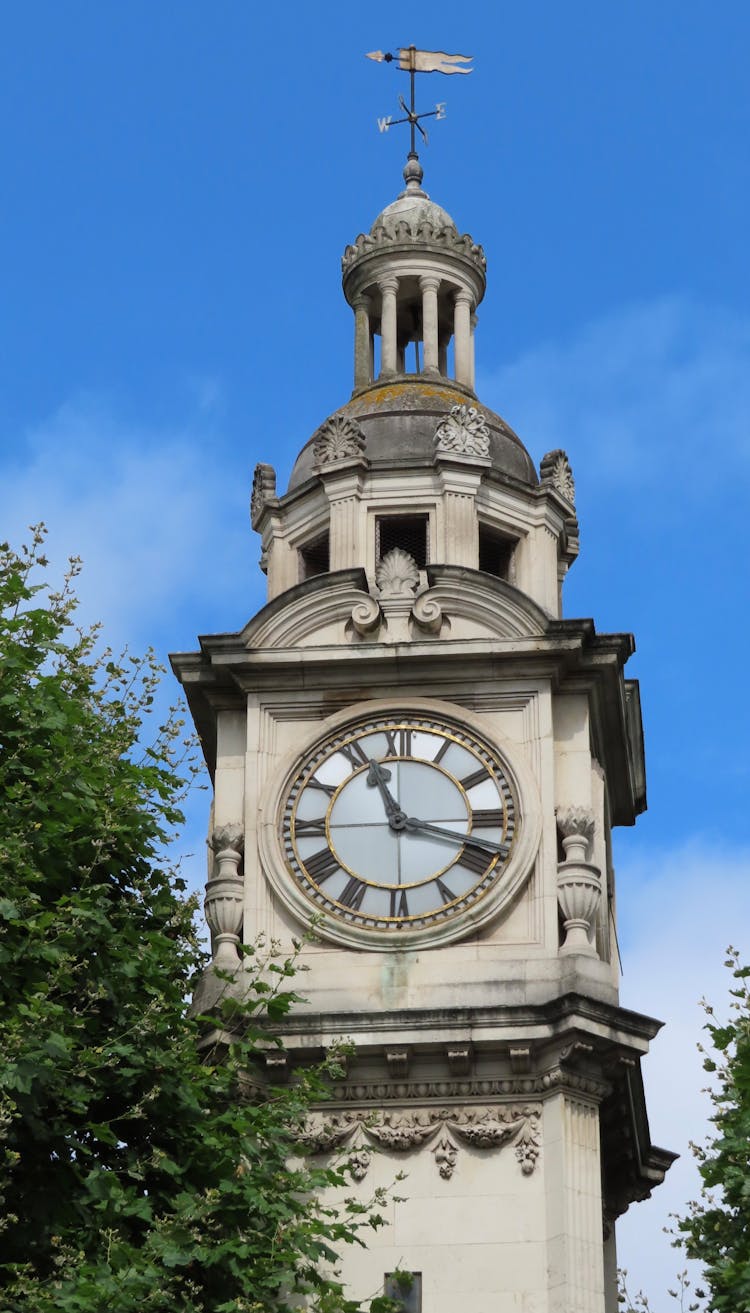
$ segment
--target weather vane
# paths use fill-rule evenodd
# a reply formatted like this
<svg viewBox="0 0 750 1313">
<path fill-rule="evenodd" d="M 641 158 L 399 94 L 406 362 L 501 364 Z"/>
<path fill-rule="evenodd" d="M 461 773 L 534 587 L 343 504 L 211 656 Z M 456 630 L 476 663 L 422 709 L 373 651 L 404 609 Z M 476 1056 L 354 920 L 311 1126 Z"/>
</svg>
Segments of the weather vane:
<svg viewBox="0 0 750 1313">
<path fill-rule="evenodd" d="M 420 120 L 430 117 L 441 119 L 446 117 L 446 102 L 437 102 L 434 110 L 417 113 L 415 102 L 415 74 L 419 72 L 429 73 L 436 72 L 444 74 L 468 74 L 474 70 L 461 66 L 468 64 L 473 57 L 457 54 L 419 50 L 412 46 L 398 49 L 395 54 L 379 51 L 369 52 L 366 57 L 378 62 L 396 62 L 400 69 L 410 73 L 410 106 L 406 104 L 404 97 L 399 95 L 399 102 L 405 117 L 394 120 L 392 116 L 378 117 L 377 122 L 380 132 L 387 132 L 391 126 L 408 122 L 410 126 L 410 157 L 417 158 L 415 131 L 419 130 L 426 145 L 428 141 L 427 131 L 422 127 Z"/>
</svg>

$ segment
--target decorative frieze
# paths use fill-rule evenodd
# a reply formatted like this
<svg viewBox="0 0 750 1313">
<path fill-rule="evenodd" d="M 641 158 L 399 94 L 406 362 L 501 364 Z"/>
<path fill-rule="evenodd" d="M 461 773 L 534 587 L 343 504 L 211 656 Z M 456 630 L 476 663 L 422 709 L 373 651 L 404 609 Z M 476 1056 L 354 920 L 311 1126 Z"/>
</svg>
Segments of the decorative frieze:
<svg viewBox="0 0 750 1313">
<path fill-rule="evenodd" d="M 437 425 L 434 437 L 436 452 L 453 455 L 488 458 L 490 446 L 490 431 L 486 418 L 477 407 L 462 403 L 452 406 L 450 412 Z"/>
<path fill-rule="evenodd" d="M 459 235 L 453 224 L 436 225 L 427 217 L 410 220 L 404 215 L 386 222 L 382 221 L 376 224 L 370 233 L 358 235 L 354 243 L 347 246 L 342 257 L 342 273 L 346 274 L 361 259 L 375 251 L 386 249 L 396 244 L 417 243 L 421 246 L 432 246 L 443 250 L 448 249 L 469 258 L 483 274 L 486 269 L 486 258 L 482 247 L 474 241 L 469 234 Z"/>
<path fill-rule="evenodd" d="M 429 1144 L 439 1173 L 444 1179 L 450 1179 L 456 1165 L 460 1144 L 479 1150 L 493 1150 L 511 1144 L 523 1175 L 531 1175 L 541 1151 L 540 1105 L 535 1104 L 492 1107 L 473 1106 L 444 1108 L 424 1108 L 375 1113 L 367 1110 L 345 1111 L 331 1114 L 315 1113 L 309 1117 L 304 1142 L 311 1151 L 327 1153 L 349 1145 L 355 1153 L 357 1180 L 364 1179 L 370 1160 L 370 1146 L 398 1154 L 415 1151 Z"/>
</svg>

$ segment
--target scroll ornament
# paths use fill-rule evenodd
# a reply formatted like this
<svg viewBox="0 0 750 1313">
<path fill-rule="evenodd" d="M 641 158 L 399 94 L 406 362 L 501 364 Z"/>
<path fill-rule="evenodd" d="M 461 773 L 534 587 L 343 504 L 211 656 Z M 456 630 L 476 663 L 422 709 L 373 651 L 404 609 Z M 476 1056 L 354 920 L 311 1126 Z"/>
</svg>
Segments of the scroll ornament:
<svg viewBox="0 0 750 1313">
<path fill-rule="evenodd" d="M 434 437 L 436 452 L 484 458 L 489 457 L 490 439 L 490 429 L 484 416 L 476 407 L 464 404 L 458 404 L 451 407 L 450 413 L 438 423 Z"/>
<path fill-rule="evenodd" d="M 359 424 L 349 416 L 339 414 L 331 417 L 317 430 L 313 445 L 313 451 L 316 466 L 326 466 L 346 459 L 359 457 L 363 454 L 366 444 L 365 436 Z"/>
<path fill-rule="evenodd" d="M 349 1169 L 356 1180 L 364 1179 L 370 1160 L 370 1145 L 388 1152 L 409 1153 L 431 1143 L 436 1166 L 441 1177 L 450 1180 L 456 1165 L 460 1144 L 476 1149 L 489 1150 L 512 1144 L 523 1175 L 532 1174 L 541 1150 L 540 1105 L 502 1105 L 496 1107 L 434 1108 L 378 1114 L 365 1110 L 347 1111 L 326 1116 L 319 1113 L 310 1116 L 303 1142 L 311 1152 L 327 1153 L 350 1146 L 353 1151 Z"/>
</svg>

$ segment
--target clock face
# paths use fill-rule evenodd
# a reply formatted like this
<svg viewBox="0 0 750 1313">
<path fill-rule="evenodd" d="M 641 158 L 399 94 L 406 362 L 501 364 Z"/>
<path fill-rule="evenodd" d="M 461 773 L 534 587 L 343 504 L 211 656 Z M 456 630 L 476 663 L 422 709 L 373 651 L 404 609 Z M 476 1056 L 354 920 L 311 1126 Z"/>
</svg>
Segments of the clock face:
<svg viewBox="0 0 750 1313">
<path fill-rule="evenodd" d="M 517 814 L 514 792 L 497 755 L 470 730 L 429 716 L 407 714 L 366 718 L 322 740 L 299 769 L 284 797 L 281 814 L 281 840 L 289 870 L 314 909 L 350 926 L 374 931 L 419 930 L 447 923 L 470 908 L 501 880 L 515 845 Z"/>
</svg>

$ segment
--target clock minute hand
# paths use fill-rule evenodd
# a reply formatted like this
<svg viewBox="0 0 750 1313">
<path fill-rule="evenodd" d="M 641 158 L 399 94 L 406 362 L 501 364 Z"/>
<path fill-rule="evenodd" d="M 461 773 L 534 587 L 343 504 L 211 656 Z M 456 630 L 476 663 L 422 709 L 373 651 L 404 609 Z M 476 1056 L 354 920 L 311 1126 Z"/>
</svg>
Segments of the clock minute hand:
<svg viewBox="0 0 750 1313">
<path fill-rule="evenodd" d="M 465 834 L 432 824 L 413 817 L 407 817 L 404 822 L 406 830 L 417 830 L 455 841 L 464 845 L 472 846 L 493 855 L 505 856 L 507 852 L 507 845 L 499 845 L 477 838 L 470 834 Z"/>
<path fill-rule="evenodd" d="M 402 829 L 405 821 L 405 815 L 387 787 L 387 782 L 391 777 L 391 771 L 383 767 L 376 759 L 369 759 L 369 767 L 367 777 L 367 784 L 372 787 L 377 787 L 381 795 L 389 822 L 393 829 Z"/>
</svg>

